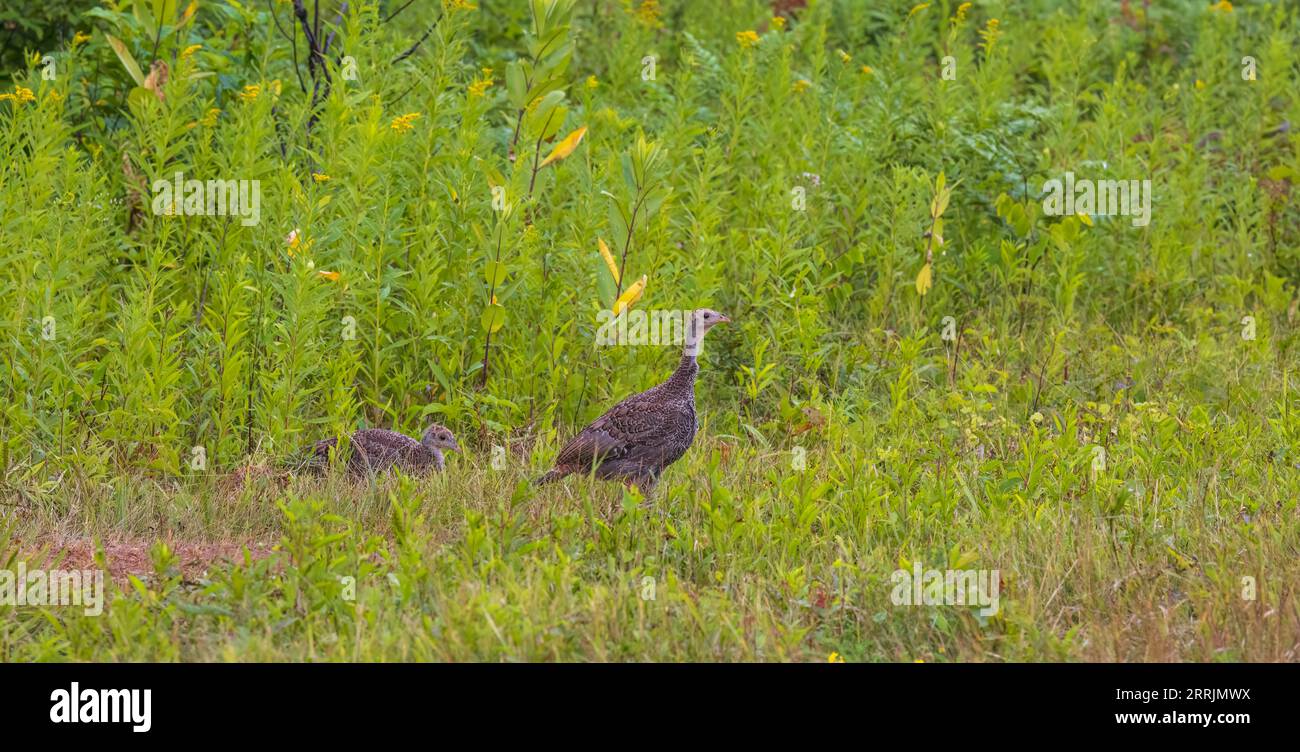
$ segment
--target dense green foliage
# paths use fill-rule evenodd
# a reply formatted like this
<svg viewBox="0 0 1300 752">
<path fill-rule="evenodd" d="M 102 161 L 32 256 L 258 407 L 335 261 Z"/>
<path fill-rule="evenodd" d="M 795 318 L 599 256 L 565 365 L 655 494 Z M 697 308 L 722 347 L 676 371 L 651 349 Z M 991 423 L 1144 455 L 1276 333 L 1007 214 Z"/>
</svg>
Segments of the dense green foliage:
<svg viewBox="0 0 1300 752">
<path fill-rule="evenodd" d="M 2 659 L 745 659 L 976 660 L 1023 659 L 1296 660 L 1300 639 L 1300 422 L 1295 418 L 1300 234 L 1296 10 L 1285 5 L 1054 3 L 811 2 L 781 22 L 758 0 L 523 2 L 357 3 L 320 10 L 328 55 L 311 59 L 291 3 L 134 1 L 92 10 L 76 27 L 92 34 L 32 56 L 0 104 L 0 507 L 9 530 L 0 555 L 11 562 L 85 538 L 153 549 L 156 572 L 131 583 L 119 572 L 107 616 L 20 609 L 0 620 Z M 527 487 L 565 438 L 622 396 L 661 381 L 678 359 L 676 347 L 595 347 L 598 318 L 626 288 L 608 272 L 597 239 L 607 242 L 627 280 L 648 280 L 635 309 L 718 308 L 736 321 L 710 334 L 697 391 L 703 431 L 648 505 L 635 492 L 579 480 L 538 492 Z M 369 425 L 418 433 L 432 419 L 453 428 L 467 449 L 435 480 L 282 480 L 270 472 L 315 439 Z M 889 573 L 914 561 L 1003 572 L 1002 613 L 983 619 L 966 607 L 900 609 L 889 602 Z M 1068 172 L 1093 179 L 1151 180 L 1150 225 L 1119 216 L 1043 216 L 1043 184 Z M 153 182 L 179 173 L 200 180 L 260 180 L 260 218 L 155 214 Z M 166 549 L 197 541 L 277 544 L 270 557 L 188 571 Z M 541 167 L 566 136 L 586 127 L 572 154 Z M 357 578 L 356 601 L 339 598 L 340 576 Z M 1258 581 L 1257 598 L 1242 598 L 1243 576 Z"/>
</svg>

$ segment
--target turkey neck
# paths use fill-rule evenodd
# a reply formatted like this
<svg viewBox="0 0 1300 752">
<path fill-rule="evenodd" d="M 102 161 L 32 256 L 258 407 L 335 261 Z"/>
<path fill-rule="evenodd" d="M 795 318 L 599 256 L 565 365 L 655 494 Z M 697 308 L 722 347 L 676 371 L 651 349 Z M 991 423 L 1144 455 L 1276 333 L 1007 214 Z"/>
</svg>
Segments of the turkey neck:
<svg viewBox="0 0 1300 752">
<path fill-rule="evenodd" d="M 431 453 L 435 467 L 440 470 L 444 469 L 445 459 L 441 449 L 423 443 L 424 448 Z"/>
<path fill-rule="evenodd" d="M 667 382 L 669 389 L 693 394 L 693 387 L 698 370 L 698 366 L 694 348 L 688 346 L 682 355 L 678 366 Z"/>
</svg>

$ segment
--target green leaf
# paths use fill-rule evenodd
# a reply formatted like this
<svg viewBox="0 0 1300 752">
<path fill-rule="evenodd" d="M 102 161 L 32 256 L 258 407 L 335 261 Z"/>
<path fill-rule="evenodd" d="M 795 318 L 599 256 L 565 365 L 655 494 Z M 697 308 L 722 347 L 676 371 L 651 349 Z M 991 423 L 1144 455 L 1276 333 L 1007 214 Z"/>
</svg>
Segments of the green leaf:
<svg viewBox="0 0 1300 752">
<path fill-rule="evenodd" d="M 144 87 L 145 78 L 141 71 L 140 67 L 123 42 L 117 38 L 109 34 L 105 34 L 107 40 L 119 59 L 132 77 L 138 86 Z"/>
<path fill-rule="evenodd" d="M 500 288 L 506 280 L 507 276 L 507 267 L 503 262 L 492 260 L 487 263 L 484 270 L 485 280 L 489 287 L 493 289 Z"/>
<path fill-rule="evenodd" d="M 504 325 L 506 317 L 506 313 L 504 307 L 499 304 L 490 304 L 484 311 L 479 322 L 486 333 L 493 334 L 500 330 Z"/>
<path fill-rule="evenodd" d="M 523 68 L 519 61 L 513 61 L 506 66 L 506 83 L 508 96 L 511 103 L 516 109 L 523 109 L 527 101 L 527 93 Z"/>
</svg>

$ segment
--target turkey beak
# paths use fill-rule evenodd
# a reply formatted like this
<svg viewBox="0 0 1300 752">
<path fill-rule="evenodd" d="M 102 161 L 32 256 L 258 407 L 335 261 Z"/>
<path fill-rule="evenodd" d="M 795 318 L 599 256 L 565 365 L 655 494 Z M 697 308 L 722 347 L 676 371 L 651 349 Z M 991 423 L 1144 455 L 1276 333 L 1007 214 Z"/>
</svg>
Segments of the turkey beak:
<svg viewBox="0 0 1300 752">
<path fill-rule="evenodd" d="M 719 314 L 719 323 L 731 323 L 732 319 L 728 316 L 724 314 Z"/>
<path fill-rule="evenodd" d="M 460 451 L 459 445 L 456 439 L 452 438 L 450 441 L 450 445 L 447 447 L 449 451 Z"/>
</svg>

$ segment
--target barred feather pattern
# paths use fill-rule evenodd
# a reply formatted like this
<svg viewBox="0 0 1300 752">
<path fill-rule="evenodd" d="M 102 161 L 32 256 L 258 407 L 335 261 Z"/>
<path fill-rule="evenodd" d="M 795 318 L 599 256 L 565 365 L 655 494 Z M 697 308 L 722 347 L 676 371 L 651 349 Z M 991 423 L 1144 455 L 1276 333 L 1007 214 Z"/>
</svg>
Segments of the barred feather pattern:
<svg viewBox="0 0 1300 752">
<path fill-rule="evenodd" d="M 384 429 L 368 429 L 355 432 L 351 437 L 349 454 L 346 461 L 346 467 L 349 474 L 359 476 L 385 472 L 395 467 L 401 468 L 405 473 L 418 475 L 443 470 L 445 465 L 444 455 L 439 449 L 426 446 L 419 441 L 400 433 Z M 328 467 L 331 453 L 337 448 L 337 439 L 330 438 L 318 442 L 314 445 L 307 465 L 319 471 Z"/>
<path fill-rule="evenodd" d="M 559 453 L 554 468 L 537 480 L 538 484 L 551 483 L 573 473 L 594 473 L 597 478 L 635 484 L 649 497 L 663 470 L 683 456 L 692 444 L 698 427 L 694 396 L 694 386 L 698 370 L 696 357 L 684 354 L 677 368 L 668 380 L 648 390 L 624 399 L 576 435 Z"/>
</svg>

